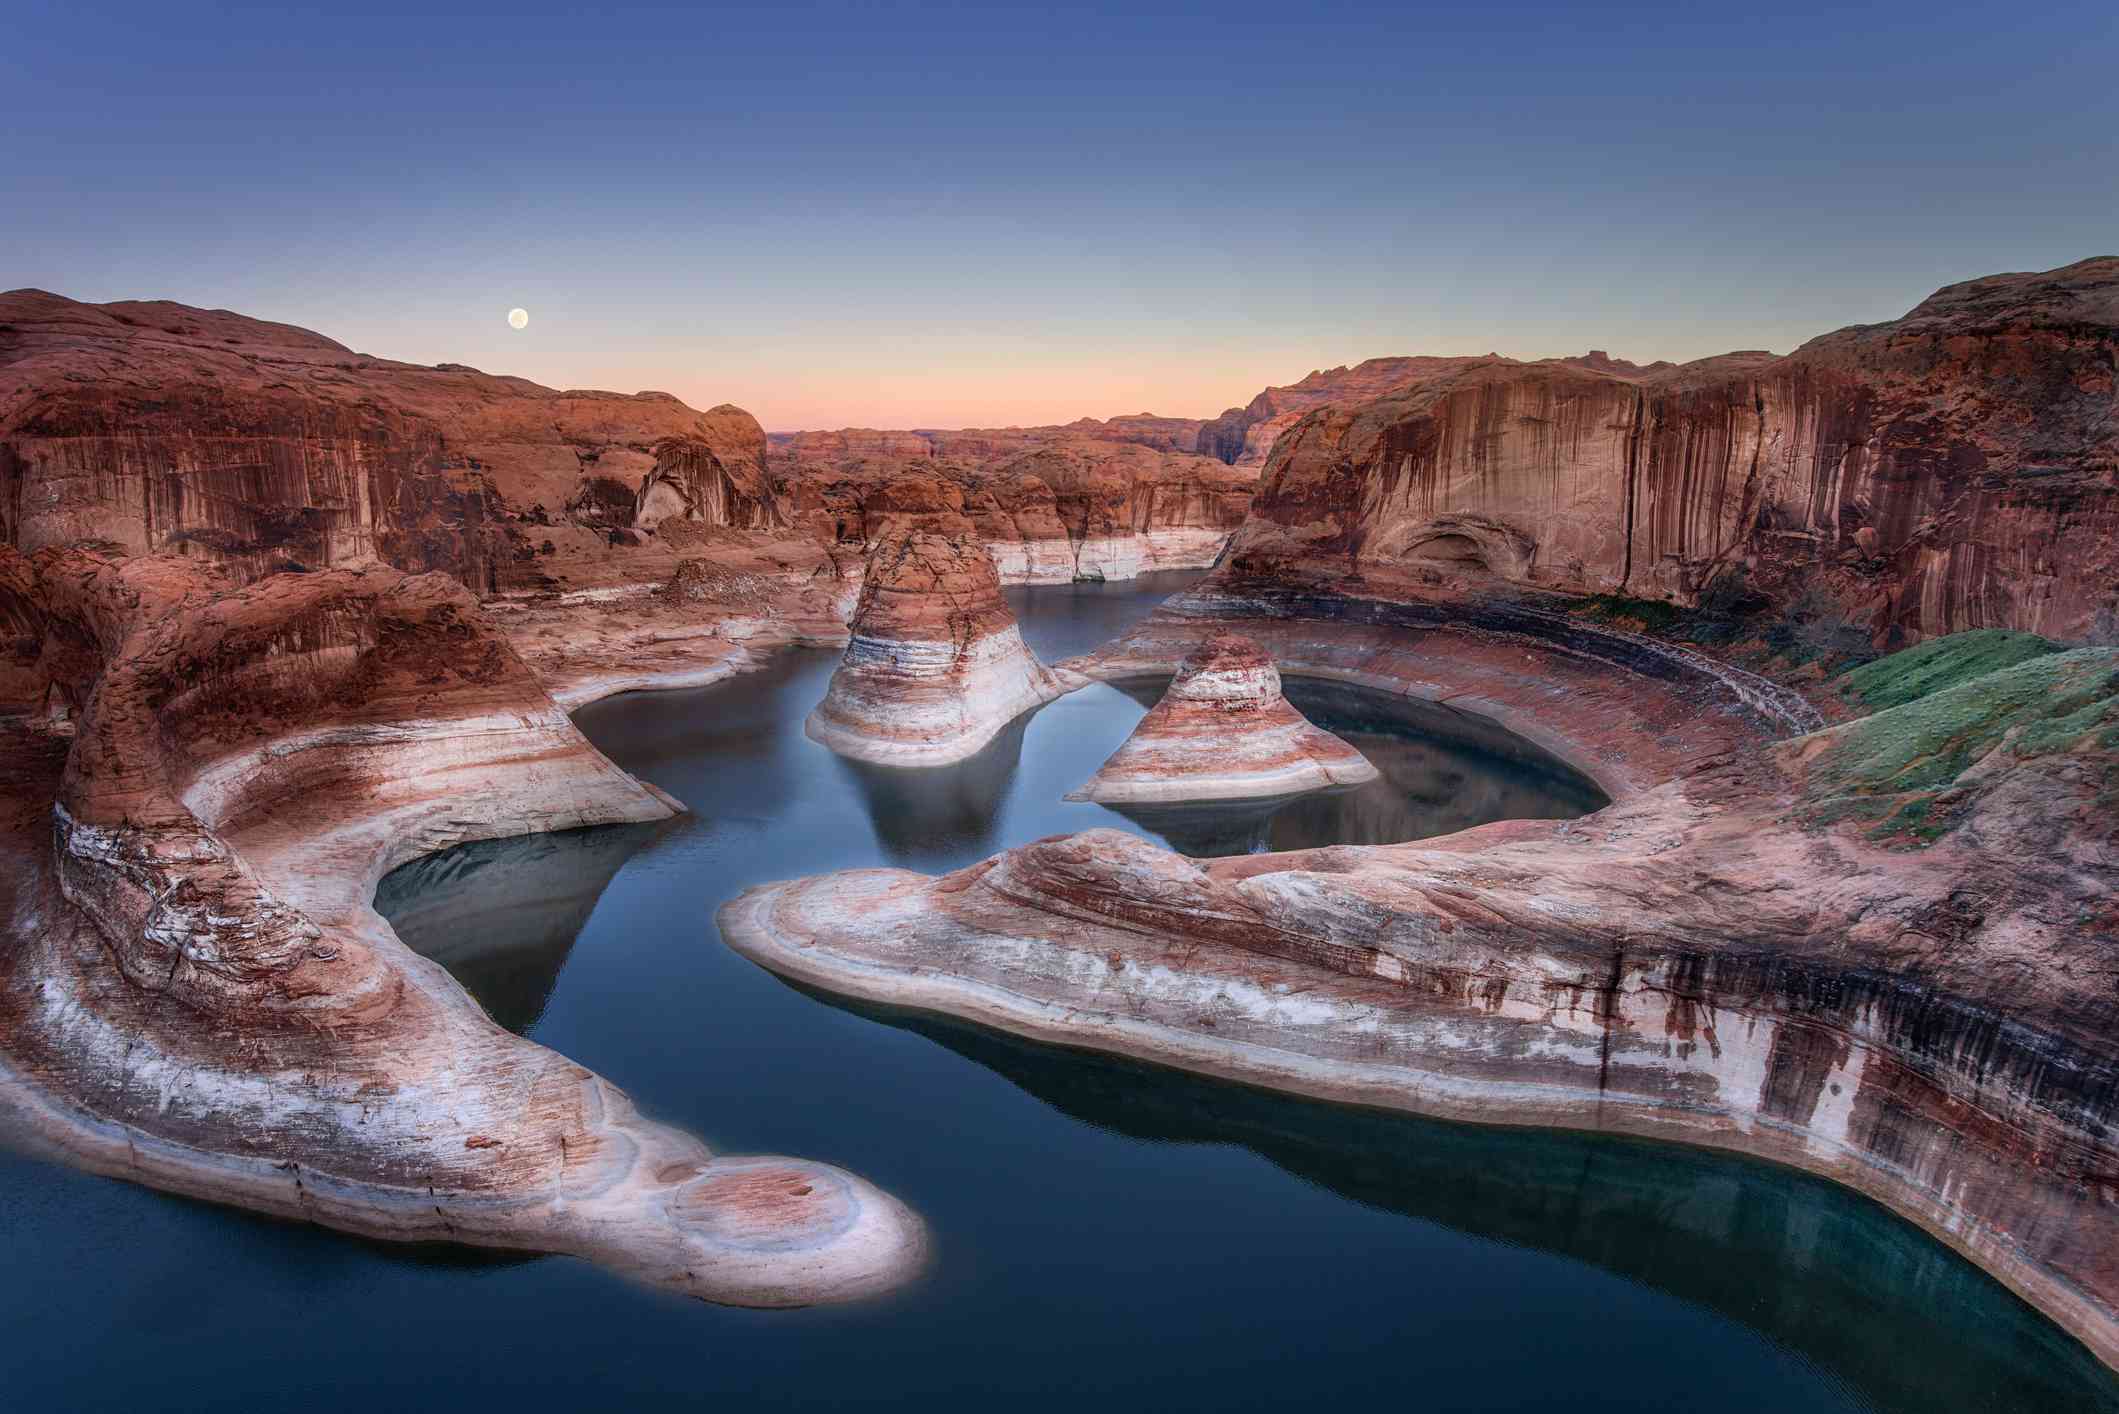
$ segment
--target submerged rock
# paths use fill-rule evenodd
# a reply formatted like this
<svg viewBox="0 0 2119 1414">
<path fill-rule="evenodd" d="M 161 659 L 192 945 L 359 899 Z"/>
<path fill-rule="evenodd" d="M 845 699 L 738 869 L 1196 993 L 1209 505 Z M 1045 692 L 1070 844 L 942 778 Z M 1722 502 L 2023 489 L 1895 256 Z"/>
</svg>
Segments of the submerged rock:
<svg viewBox="0 0 2119 1414">
<path fill-rule="evenodd" d="M 843 756 L 884 765 L 935 766 L 962 760 L 978 751 L 1015 717 L 1068 689 L 1028 651 L 1005 599 L 993 560 L 982 545 L 915 531 L 884 542 L 872 554 L 845 655 L 825 698 L 806 721 L 807 735 Z"/>
<path fill-rule="evenodd" d="M 1112 803 L 1236 800 L 1287 796 L 1338 785 L 1353 785 L 1377 778 L 1378 771 L 1358 750 L 1304 718 L 1282 695 L 1280 676 L 1270 657 L 1253 640 L 1228 632 L 1208 636 L 1187 658 L 1165 695 L 1090 780 L 1067 798 Z"/>
</svg>

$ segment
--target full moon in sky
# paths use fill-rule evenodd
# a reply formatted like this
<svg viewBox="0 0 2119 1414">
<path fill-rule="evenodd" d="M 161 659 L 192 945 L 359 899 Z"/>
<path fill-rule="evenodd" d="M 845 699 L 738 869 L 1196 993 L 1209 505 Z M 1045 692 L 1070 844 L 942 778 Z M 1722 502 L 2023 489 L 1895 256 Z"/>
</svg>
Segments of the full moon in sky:
<svg viewBox="0 0 2119 1414">
<path fill-rule="evenodd" d="M 506 318 L 511 327 L 520 330 L 526 327 L 529 321 L 529 315 L 525 309 L 518 307 L 510 310 Z"/>
</svg>

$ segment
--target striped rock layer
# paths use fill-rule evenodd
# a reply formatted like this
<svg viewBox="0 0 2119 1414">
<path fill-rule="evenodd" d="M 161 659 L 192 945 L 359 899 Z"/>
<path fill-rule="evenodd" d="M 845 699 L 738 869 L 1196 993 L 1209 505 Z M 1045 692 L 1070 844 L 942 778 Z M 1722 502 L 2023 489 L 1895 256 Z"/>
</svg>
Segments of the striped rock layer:
<svg viewBox="0 0 2119 1414">
<path fill-rule="evenodd" d="M 1282 695 L 1280 676 L 1270 657 L 1251 638 L 1219 632 L 1203 640 L 1187 658 L 1165 695 L 1089 782 L 1067 798 L 1119 803 L 1260 799 L 1373 780 L 1379 772 L 1358 750 L 1304 718 Z"/>
<path fill-rule="evenodd" d="M 806 986 L 1299 1094 L 1464 1120 L 1629 1133 L 1735 1151 L 1814 1172 L 1876 1199 L 2001 1280 L 2109 1364 L 2119 1364 L 2119 1053 L 2109 978 L 2119 870 L 2109 782 L 2119 778 L 2119 650 L 2056 650 L 1833 726 L 1768 683 L 1678 651 L 1499 601 L 1335 598 L 1228 586 L 1194 592 L 1076 669 L 1096 678 L 1165 670 L 1215 627 L 1241 627 L 1291 670 L 1447 702 L 1520 730 L 1603 784 L 1613 804 L 1577 821 L 1507 821 L 1413 843 L 1191 861 L 1117 830 L 1042 839 L 937 879 L 894 869 L 852 871 L 754 889 L 721 910 L 722 935 L 741 952 Z"/>
<path fill-rule="evenodd" d="M 978 542 L 960 543 L 921 531 L 884 541 L 872 554 L 846 652 L 823 701 L 805 723 L 808 736 L 845 757 L 885 765 L 936 767 L 972 756 L 1020 713 L 1060 695 L 1066 687 L 1029 652 L 1004 598 L 993 559 Z"/>
<path fill-rule="evenodd" d="M 436 963 L 411 951 L 371 905 L 378 878 L 407 859 L 469 841 L 614 822 L 661 822 L 682 806 L 611 764 L 579 733 L 457 582 L 378 568 L 281 575 L 238 587 L 195 560 L 52 548 L 28 558 L 0 549 L 0 616 L 34 652 L 0 658 L 0 818 L 0 1134 L 94 1172 L 374 1237 L 574 1254 L 689 1295 L 735 1304 L 776 1307 L 850 1298 L 887 1288 L 917 1271 L 927 1249 L 920 1219 L 855 1174 L 802 1158 L 719 1154 L 691 1135 L 642 1117 L 616 1085 L 500 1026 Z"/>
</svg>

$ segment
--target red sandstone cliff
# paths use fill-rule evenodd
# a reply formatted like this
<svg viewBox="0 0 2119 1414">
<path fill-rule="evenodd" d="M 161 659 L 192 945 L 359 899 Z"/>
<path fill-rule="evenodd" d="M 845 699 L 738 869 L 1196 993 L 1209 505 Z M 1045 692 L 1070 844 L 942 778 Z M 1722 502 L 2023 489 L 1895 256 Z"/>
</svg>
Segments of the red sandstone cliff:
<svg viewBox="0 0 2119 1414">
<path fill-rule="evenodd" d="M 1829 333 L 1785 357 L 1737 353 L 1677 367 L 1618 368 L 1585 359 L 1526 364 L 1499 358 L 1439 361 L 1405 388 L 1359 405 L 1310 412 L 1275 443 L 1254 515 L 1234 546 L 1239 565 L 1267 573 L 1305 563 L 1340 574 L 1487 575 L 1566 591 L 1618 592 L 1687 602 L 1716 576 L 1742 565 L 1757 585 L 1784 596 L 1817 585 L 1863 615 L 1883 643 L 1988 625 L 2080 638 L 2111 610 L 2119 564 L 2119 258 L 2105 257 L 2038 274 L 2001 275 L 1945 288 L 1901 320 Z"/>
<path fill-rule="evenodd" d="M 480 591 L 620 589 L 661 582 L 701 530 L 791 531 L 826 549 L 862 550 L 907 528 L 984 540 L 1006 579 L 1053 579 L 1214 562 L 1252 494 L 1252 465 L 1266 461 L 1265 489 L 1237 544 L 1245 570 L 1433 578 L 1477 574 L 1568 592 L 1612 592 L 1684 602 L 1737 568 L 1769 595 L 1821 589 L 1865 618 L 1881 644 L 1992 624 L 2072 637 L 2106 633 L 2119 608 L 2119 257 L 2037 274 L 1995 276 L 1942 290 L 1902 320 L 1826 334 L 1786 357 L 1744 352 L 1684 365 L 1634 365 L 1601 353 L 1529 364 L 1495 357 L 1382 359 L 1314 374 L 1208 423 L 1143 415 L 1041 428 L 792 434 L 768 467 L 765 437 L 740 409 L 697 412 L 664 395 L 556 392 L 514 379 L 371 359 L 304 330 L 169 304 L 84 305 L 31 290 L 0 297 L 0 541 L 24 548 L 89 539 L 218 559 L 248 577 L 276 568 L 384 562 L 410 570 L 443 569 Z"/>
<path fill-rule="evenodd" d="M 1242 517 L 1255 476 L 1188 453 L 1198 423 L 1143 415 L 1050 428 L 906 433 L 805 433 L 786 441 L 776 488 L 764 434 L 750 414 L 726 405 L 702 413 L 665 394 L 559 391 L 454 365 L 426 367 L 362 355 L 309 330 L 164 302 L 92 305 L 26 289 L 0 295 L 0 542 L 24 550 L 85 541 L 110 542 L 134 554 L 171 551 L 226 565 L 240 576 L 381 562 L 410 571 L 444 570 L 479 592 L 606 590 L 661 582 L 701 529 L 786 532 L 799 514 L 802 535 L 862 552 L 890 529 L 919 527 L 987 538 L 1010 579 L 1132 574 L 1164 564 L 1207 564 Z"/>
<path fill-rule="evenodd" d="M 1394 357 L 1367 360 L 1356 366 L 1314 371 L 1293 385 L 1266 388 L 1242 408 L 1232 408 L 1202 426 L 1196 445 L 1199 451 L 1234 465 L 1263 466 L 1280 434 L 1311 411 L 1322 407 L 1368 401 L 1478 360 L 1462 358 Z"/>
<path fill-rule="evenodd" d="M 749 414 L 728 405 L 700 413 L 667 394 L 560 391 L 455 365 L 425 367 L 361 355 L 308 330 L 165 302 L 85 304 L 39 291 L 0 293 L 0 540 L 26 551 L 84 539 L 114 542 L 133 554 L 172 550 L 229 564 L 240 573 L 380 562 L 411 571 L 444 570 L 480 591 L 536 585 L 553 562 L 608 546 L 610 530 L 674 516 L 740 528 L 768 528 L 780 519 L 766 486 L 763 431 Z"/>
<path fill-rule="evenodd" d="M 1044 668 L 1024 644 L 993 560 L 975 540 L 916 531 L 890 536 L 871 554 L 847 649 L 825 698 L 806 720 L 807 735 L 839 754 L 858 760 L 897 766 L 940 766 L 972 756 L 1016 716 L 1061 694 L 1069 686 Z"/>
<path fill-rule="evenodd" d="M 915 530 L 985 543 L 1005 580 L 1065 580 L 1079 576 L 1123 579 L 1156 568 L 1200 567 L 1213 563 L 1228 535 L 1243 521 L 1256 485 L 1255 474 L 1203 457 L 1124 442 L 1066 436 L 994 457 L 861 455 L 830 463 L 781 462 L 774 478 L 775 495 L 801 529 L 828 544 L 866 548 L 900 532 Z"/>
<path fill-rule="evenodd" d="M 885 430 L 850 428 L 768 434 L 772 450 L 797 463 L 833 464 L 853 458 L 875 456 L 994 459 L 1034 446 L 1069 440 L 1131 443 L 1164 451 L 1195 452 L 1202 421 L 1140 413 L 1102 420 L 1084 417 L 1067 424 L 1001 428 Z"/>
</svg>

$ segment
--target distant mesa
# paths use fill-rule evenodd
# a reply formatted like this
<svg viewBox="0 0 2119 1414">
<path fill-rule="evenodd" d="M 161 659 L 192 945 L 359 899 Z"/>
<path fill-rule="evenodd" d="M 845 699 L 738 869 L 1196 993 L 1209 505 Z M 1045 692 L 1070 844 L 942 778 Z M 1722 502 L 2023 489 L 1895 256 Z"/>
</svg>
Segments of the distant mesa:
<svg viewBox="0 0 2119 1414">
<path fill-rule="evenodd" d="M 1378 771 L 1356 748 L 1305 719 L 1283 696 L 1280 676 L 1271 659 L 1255 641 L 1234 633 L 1217 633 L 1204 640 L 1187 658 L 1164 696 L 1088 783 L 1067 798 L 1112 804 L 1247 800 L 1281 797 L 1376 779 Z"/>
</svg>

